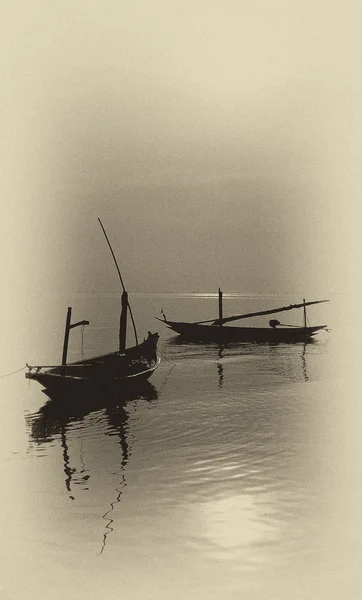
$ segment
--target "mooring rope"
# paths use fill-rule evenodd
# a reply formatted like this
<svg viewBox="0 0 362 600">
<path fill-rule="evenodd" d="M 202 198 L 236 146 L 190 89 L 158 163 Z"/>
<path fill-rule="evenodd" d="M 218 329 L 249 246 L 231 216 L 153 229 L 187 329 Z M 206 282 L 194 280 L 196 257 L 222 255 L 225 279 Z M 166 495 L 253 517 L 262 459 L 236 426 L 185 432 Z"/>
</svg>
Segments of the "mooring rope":
<svg viewBox="0 0 362 600">
<path fill-rule="evenodd" d="M 84 360 L 84 327 L 86 326 L 82 325 L 81 328 L 81 360 Z"/>
<path fill-rule="evenodd" d="M 10 373 L 5 374 L 0 376 L 0 378 L 8 377 L 9 376 L 17 373 L 27 368 L 26 366 L 23 367 L 17 370 Z"/>
<path fill-rule="evenodd" d="M 176 366 L 176 363 L 173 362 L 168 359 L 164 354 L 159 347 L 158 345 L 157 348 L 163 358 L 172 365 L 175 366 Z"/>
</svg>

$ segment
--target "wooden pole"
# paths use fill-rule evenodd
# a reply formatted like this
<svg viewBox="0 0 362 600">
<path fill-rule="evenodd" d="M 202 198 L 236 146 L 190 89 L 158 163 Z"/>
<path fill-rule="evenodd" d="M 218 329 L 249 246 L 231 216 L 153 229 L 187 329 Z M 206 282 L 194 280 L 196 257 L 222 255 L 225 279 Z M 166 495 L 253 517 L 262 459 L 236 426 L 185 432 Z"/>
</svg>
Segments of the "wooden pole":
<svg viewBox="0 0 362 600">
<path fill-rule="evenodd" d="M 290 305 L 288 306 L 270 310 L 261 311 L 223 318 L 223 324 L 236 320 L 243 319 L 251 317 L 278 313 L 283 311 L 287 311 L 303 307 L 303 302 L 298 304 Z M 209 319 L 211 320 L 206 320 L 194 322 L 191 324 L 204 324 L 209 323 L 218 324 L 219 319 Z M 317 301 L 305 302 L 305 306 L 307 306 L 327 302 L 330 300 L 323 300 Z"/>
<path fill-rule="evenodd" d="M 304 298 L 303 300 L 303 304 L 304 320 L 304 328 L 308 327 L 307 326 L 307 319 L 306 306 L 306 302 Z"/>
<path fill-rule="evenodd" d="M 222 292 L 220 288 L 219 287 L 218 293 L 218 297 L 219 315 L 219 326 L 222 326 L 223 313 L 222 298 Z"/>
<path fill-rule="evenodd" d="M 115 264 L 119 277 L 123 291 L 124 292 L 126 291 L 122 276 L 121 275 L 120 271 L 115 255 L 111 245 L 104 227 L 100 219 L 98 218 L 101 227 L 112 255 Z M 128 307 L 134 331 L 135 339 L 137 347 L 138 345 L 138 339 L 136 327 L 132 311 L 130 306 L 128 303 Z"/>
<path fill-rule="evenodd" d="M 62 361 L 62 365 L 66 365 L 68 347 L 69 337 L 71 318 L 72 307 L 68 307 L 65 329 L 64 339 L 63 350 Z"/>
<path fill-rule="evenodd" d="M 126 291 L 123 291 L 121 298 L 121 314 L 120 319 L 119 342 L 119 353 L 124 354 L 125 353 L 126 345 L 127 317 L 128 301 L 128 295 Z"/>
</svg>

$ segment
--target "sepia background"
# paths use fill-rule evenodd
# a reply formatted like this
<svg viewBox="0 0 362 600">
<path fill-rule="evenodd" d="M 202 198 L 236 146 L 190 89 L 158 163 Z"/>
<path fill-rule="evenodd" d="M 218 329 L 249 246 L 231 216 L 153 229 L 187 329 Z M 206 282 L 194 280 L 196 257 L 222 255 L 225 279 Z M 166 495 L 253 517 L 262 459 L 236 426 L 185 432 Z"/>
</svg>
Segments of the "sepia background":
<svg viewBox="0 0 362 600">
<path fill-rule="evenodd" d="M 61 0 L 44 3 L 16 0 L 1 4 L 1 239 L 1 372 L 7 373 L 25 364 L 28 348 L 24 341 L 31 331 L 36 356 L 45 355 L 42 326 L 52 327 L 54 316 L 62 315 L 76 294 L 117 290 L 117 281 L 96 218 L 101 217 L 118 257 L 130 293 L 210 293 L 220 287 L 227 292 L 289 295 L 308 299 L 334 298 L 340 310 L 337 317 L 344 342 L 332 356 L 342 381 L 341 403 L 348 398 L 351 409 L 343 423 L 349 465 L 358 454 L 358 435 L 350 437 L 350 423 L 361 423 L 357 399 L 359 394 L 361 267 L 361 126 L 362 122 L 361 43 L 361 2 L 235 0 L 219 1 Z M 340 589 L 349 589 L 348 598 L 359 598 L 359 577 L 340 572 Z M 355 540 L 340 545 L 340 553 L 360 553 Z M 279 598 L 288 598 L 299 580 L 297 575 L 284 595 L 281 586 Z M 343 538 L 343 524 L 339 523 L 338 541 Z M 315 598 L 325 598 L 321 588 Z"/>
<path fill-rule="evenodd" d="M 31 283 L 54 288 L 74 285 L 82 272 L 92 288 L 103 285 L 96 267 L 104 265 L 93 237 L 98 234 L 96 215 L 102 218 L 130 270 L 130 289 L 208 291 L 219 286 L 231 291 L 292 290 L 303 279 L 303 289 L 319 294 L 319 290 L 344 291 L 355 284 L 360 205 L 361 76 L 360 7 L 359 2 L 265 2 L 107 2 L 81 1 L 73 2 L 18 2 L 2 4 L 2 156 L 3 252 L 13 264 L 7 272 L 7 287 L 19 285 L 21 290 L 32 266 Z M 145 260 L 131 260 L 137 252 Z"/>
</svg>

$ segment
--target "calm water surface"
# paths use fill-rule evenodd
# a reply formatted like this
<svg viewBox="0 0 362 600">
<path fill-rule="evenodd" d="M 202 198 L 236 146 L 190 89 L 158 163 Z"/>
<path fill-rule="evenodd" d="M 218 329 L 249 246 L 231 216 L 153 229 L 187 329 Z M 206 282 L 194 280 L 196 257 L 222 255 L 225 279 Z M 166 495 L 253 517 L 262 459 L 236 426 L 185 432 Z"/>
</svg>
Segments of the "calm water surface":
<svg viewBox="0 0 362 600">
<path fill-rule="evenodd" d="M 217 305 L 216 296 L 136 294 L 130 297 L 141 337 L 150 329 L 159 331 L 163 364 L 140 393 L 122 399 L 110 391 L 85 398 L 66 398 L 62 405 L 50 402 L 39 384 L 25 380 L 23 371 L 1 380 L 3 431 L 0 447 L 2 459 L 2 566 L 1 599 L 51 598 L 161 599 L 266 598 L 360 598 L 360 576 L 361 427 L 359 357 L 348 330 L 354 314 L 341 321 L 341 298 L 309 311 L 311 323 L 327 323 L 333 329 L 311 344 L 273 345 L 238 344 L 225 347 L 184 343 L 154 319 L 162 307 L 170 319 L 214 317 Z M 3 358 L 3 374 L 28 363 L 59 362 L 68 298 L 50 297 L 42 301 L 49 307 L 43 314 L 21 315 L 28 326 L 14 331 L 9 351 Z M 82 338 L 79 329 L 72 332 L 70 359 L 112 350 L 117 346 L 118 295 L 76 294 L 72 295 L 73 320 L 88 319 L 92 322 Z M 225 313 L 239 312 L 298 301 L 293 299 L 234 296 L 225 299 Z"/>
</svg>

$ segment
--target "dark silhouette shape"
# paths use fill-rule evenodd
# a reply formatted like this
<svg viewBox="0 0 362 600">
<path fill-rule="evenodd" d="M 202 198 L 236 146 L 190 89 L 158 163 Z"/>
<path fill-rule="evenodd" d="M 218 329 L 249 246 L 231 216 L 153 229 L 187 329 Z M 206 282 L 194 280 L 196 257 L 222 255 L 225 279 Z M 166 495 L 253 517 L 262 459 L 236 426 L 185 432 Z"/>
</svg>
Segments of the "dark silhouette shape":
<svg viewBox="0 0 362 600">
<path fill-rule="evenodd" d="M 86 470 L 84 463 L 83 456 L 80 456 L 82 467 L 76 479 L 77 469 L 71 465 L 71 458 L 67 441 L 67 432 L 71 423 L 75 421 L 80 421 L 93 412 L 103 411 L 110 427 L 105 430 L 105 436 L 114 436 L 116 431 L 119 438 L 119 445 L 121 449 L 120 476 L 119 484 L 115 489 L 117 495 L 114 501 L 110 502 L 110 509 L 101 516 L 107 521 L 106 530 L 103 537 L 100 555 L 104 550 L 108 536 L 113 530 L 113 520 L 109 515 L 114 509 L 115 504 L 119 503 L 125 483 L 125 468 L 130 456 L 130 446 L 127 438 L 128 428 L 128 416 L 127 406 L 131 403 L 136 404 L 138 400 L 144 400 L 150 403 L 158 398 L 158 393 L 152 384 L 147 381 L 126 388 L 115 385 L 90 389 L 82 388 L 76 388 L 66 393 L 60 389 L 56 391 L 42 390 L 48 397 L 47 401 L 37 412 L 26 417 L 30 430 L 29 435 L 30 441 L 39 445 L 50 443 L 59 438 L 63 456 L 63 467 L 65 478 L 65 487 L 70 499 L 75 500 L 73 484 L 87 483 L 92 474 L 84 474 Z M 87 490 L 88 486 L 82 489 Z"/>
<path fill-rule="evenodd" d="M 280 321 L 279 321 L 275 319 L 271 319 L 269 322 L 270 327 L 275 328 L 279 325 L 280 325 Z"/>
<path fill-rule="evenodd" d="M 278 342 L 291 343 L 308 341 L 318 332 L 328 327 L 325 325 L 307 326 L 306 307 L 312 305 L 328 302 L 328 300 L 311 301 L 287 306 L 237 315 L 229 317 L 223 317 L 222 300 L 222 293 L 219 288 L 219 318 L 193 322 L 186 322 L 157 319 L 162 322 L 171 329 L 188 340 L 201 341 L 208 343 L 216 343 L 223 344 L 233 342 L 246 342 L 263 343 L 268 342 L 273 343 Z M 292 310 L 298 308 L 303 308 L 304 318 L 304 325 L 300 327 L 284 325 L 277 329 L 276 325 L 283 325 L 275 320 L 270 321 L 271 328 L 265 327 L 241 327 L 237 326 L 223 327 L 226 323 L 258 316 L 273 314 Z"/>
</svg>

